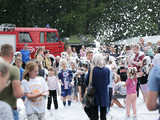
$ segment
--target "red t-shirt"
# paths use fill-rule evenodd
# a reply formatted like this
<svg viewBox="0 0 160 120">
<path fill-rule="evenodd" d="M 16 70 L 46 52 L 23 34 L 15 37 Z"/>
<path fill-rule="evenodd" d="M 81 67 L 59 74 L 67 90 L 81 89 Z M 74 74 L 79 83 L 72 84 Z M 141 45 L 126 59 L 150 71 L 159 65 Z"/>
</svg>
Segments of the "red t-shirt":
<svg viewBox="0 0 160 120">
<path fill-rule="evenodd" d="M 143 60 L 144 56 L 144 54 L 139 52 L 139 53 L 136 54 L 134 60 L 135 62 L 139 62 Z M 140 71 L 140 66 L 139 66 L 135 64 L 132 65 L 137 68 L 137 71 Z"/>
</svg>

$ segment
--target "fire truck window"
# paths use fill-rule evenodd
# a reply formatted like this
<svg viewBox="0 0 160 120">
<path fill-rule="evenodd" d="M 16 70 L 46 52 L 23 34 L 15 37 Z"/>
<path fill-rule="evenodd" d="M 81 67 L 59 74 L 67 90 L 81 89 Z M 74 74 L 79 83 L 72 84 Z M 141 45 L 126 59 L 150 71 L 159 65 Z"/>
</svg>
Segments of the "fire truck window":
<svg viewBox="0 0 160 120">
<path fill-rule="evenodd" d="M 44 43 L 44 32 L 40 32 L 40 43 Z"/>
<path fill-rule="evenodd" d="M 50 43 L 54 43 L 58 41 L 58 38 L 55 32 L 47 32 L 47 42 Z"/>
<path fill-rule="evenodd" d="M 19 35 L 19 42 L 22 43 L 31 43 L 32 41 L 32 40 L 28 32 L 20 32 Z"/>
</svg>

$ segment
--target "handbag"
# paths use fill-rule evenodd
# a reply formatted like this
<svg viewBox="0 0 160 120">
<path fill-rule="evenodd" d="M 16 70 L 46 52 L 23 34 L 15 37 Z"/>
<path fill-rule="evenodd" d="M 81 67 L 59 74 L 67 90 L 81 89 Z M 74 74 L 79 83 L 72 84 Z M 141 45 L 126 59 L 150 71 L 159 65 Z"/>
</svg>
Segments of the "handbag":
<svg viewBox="0 0 160 120">
<path fill-rule="evenodd" d="M 86 106 L 84 107 L 90 107 L 95 106 L 95 94 L 96 90 L 92 85 L 92 80 L 93 72 L 93 68 L 91 65 L 91 69 L 89 79 L 89 84 L 86 90 L 86 92 L 83 98 L 83 99 L 82 103 Z"/>
</svg>

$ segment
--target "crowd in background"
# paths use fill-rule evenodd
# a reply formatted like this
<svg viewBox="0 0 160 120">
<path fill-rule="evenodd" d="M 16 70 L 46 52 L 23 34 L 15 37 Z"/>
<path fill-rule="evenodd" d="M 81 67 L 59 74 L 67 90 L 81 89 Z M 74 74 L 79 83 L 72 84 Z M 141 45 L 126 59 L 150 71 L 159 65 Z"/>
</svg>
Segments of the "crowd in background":
<svg viewBox="0 0 160 120">
<path fill-rule="evenodd" d="M 71 106 L 73 101 L 83 103 L 83 99 L 86 93 L 86 88 L 88 87 L 91 68 L 93 66 L 92 86 L 96 89 L 95 96 L 95 105 L 90 107 L 83 105 L 86 113 L 91 120 L 99 120 L 98 108 L 100 108 L 100 120 L 106 120 L 106 116 L 113 104 L 118 105 L 121 109 L 126 108 L 126 119 L 130 119 L 130 109 L 133 108 L 133 119 L 137 120 L 136 105 L 136 100 L 139 95 L 139 89 L 142 93 L 144 102 L 147 104 L 148 109 L 153 110 L 158 109 L 156 100 L 157 100 L 159 89 L 156 85 L 157 79 L 159 79 L 158 72 L 159 74 L 159 69 L 154 67 L 159 66 L 160 60 L 160 41 L 158 41 L 157 45 L 153 46 L 151 42 L 144 43 L 144 39 L 141 38 L 138 44 L 132 45 L 109 46 L 103 45 L 99 46 L 99 48 L 94 48 L 82 46 L 82 47 L 78 53 L 75 48 L 67 46 L 64 52 L 59 56 L 50 55 L 49 51 L 42 47 L 38 48 L 33 58 L 31 58 L 31 54 L 26 44 L 23 50 L 14 53 L 12 45 L 5 44 L 1 46 L 0 71 L 0 117 L 4 120 L 19 120 L 16 102 L 18 98 L 21 98 L 24 102 L 26 114 L 28 120 L 45 120 L 45 107 L 50 111 L 52 102 L 57 111 L 59 107 L 57 103 L 62 102 L 56 97 L 60 95 L 64 106 Z M 124 103 L 119 102 L 119 98 L 124 99 Z M 47 99 L 47 106 L 46 103 L 46 97 Z"/>
</svg>

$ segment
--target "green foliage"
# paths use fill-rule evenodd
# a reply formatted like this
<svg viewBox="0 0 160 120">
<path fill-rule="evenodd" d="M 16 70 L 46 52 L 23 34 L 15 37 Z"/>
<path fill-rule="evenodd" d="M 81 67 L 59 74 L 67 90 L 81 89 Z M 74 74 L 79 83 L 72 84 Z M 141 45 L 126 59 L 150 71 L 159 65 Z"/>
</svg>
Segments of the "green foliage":
<svg viewBox="0 0 160 120">
<path fill-rule="evenodd" d="M 103 42 L 112 42 L 118 40 L 137 36 L 154 35 L 159 34 L 160 26 L 160 2 L 157 0 L 0 0 L 0 23 L 12 23 L 17 25 L 15 26 L 32 27 L 36 26 L 41 27 L 45 27 L 47 23 L 52 27 L 58 29 L 61 37 L 67 37 L 81 34 L 82 35 L 91 35 Z"/>
<path fill-rule="evenodd" d="M 102 38 L 107 42 L 119 40 L 128 38 L 132 37 L 141 36 L 152 35 L 159 34 L 159 27 L 160 21 L 158 22 L 160 16 L 159 15 L 160 3 L 156 0 L 148 1 L 150 0 L 114 0 L 114 1 L 110 3 L 110 6 L 112 7 L 107 7 L 105 11 L 105 13 L 100 19 L 96 26 L 100 26 L 96 28 L 96 32 L 100 33 L 98 35 L 101 41 Z M 108 32 L 109 30 L 109 34 Z"/>
<path fill-rule="evenodd" d="M 87 45 L 91 43 L 94 43 L 95 38 L 91 35 L 87 34 L 88 35 L 83 36 L 85 35 L 74 35 L 70 36 L 69 41 L 66 42 L 69 44 L 76 44 Z"/>
</svg>

